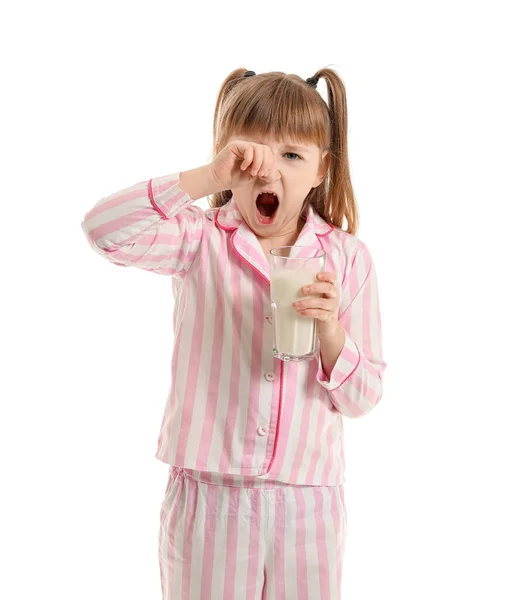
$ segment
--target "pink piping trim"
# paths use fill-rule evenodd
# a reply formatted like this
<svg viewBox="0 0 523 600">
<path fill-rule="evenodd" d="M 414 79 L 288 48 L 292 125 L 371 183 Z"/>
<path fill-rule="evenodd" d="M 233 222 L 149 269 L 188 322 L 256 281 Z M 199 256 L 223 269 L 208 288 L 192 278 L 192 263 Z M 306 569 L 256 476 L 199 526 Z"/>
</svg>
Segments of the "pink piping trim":
<svg viewBox="0 0 523 600">
<path fill-rule="evenodd" d="M 342 385 L 356 370 L 360 363 L 361 358 L 361 354 L 357 345 L 353 344 L 355 345 L 358 352 L 358 360 L 356 365 L 354 368 L 347 376 L 344 380 L 342 380 L 340 384 L 331 390 L 326 390 L 330 392 L 332 392 L 333 391 Z"/>
<path fill-rule="evenodd" d="M 281 368 L 280 386 L 279 395 L 278 417 L 277 422 L 276 433 L 272 457 L 269 464 L 267 468 L 267 472 L 269 472 L 274 461 L 276 454 L 278 444 L 280 429 L 281 413 L 283 389 L 283 379 L 284 363 L 282 361 Z"/>
<path fill-rule="evenodd" d="M 152 183 L 152 179 L 150 179 L 148 183 L 148 192 L 149 198 L 154 208 L 161 214 L 162 218 L 166 219 L 167 221 L 168 217 L 165 214 L 159 207 L 155 201 L 153 196 Z"/>
</svg>

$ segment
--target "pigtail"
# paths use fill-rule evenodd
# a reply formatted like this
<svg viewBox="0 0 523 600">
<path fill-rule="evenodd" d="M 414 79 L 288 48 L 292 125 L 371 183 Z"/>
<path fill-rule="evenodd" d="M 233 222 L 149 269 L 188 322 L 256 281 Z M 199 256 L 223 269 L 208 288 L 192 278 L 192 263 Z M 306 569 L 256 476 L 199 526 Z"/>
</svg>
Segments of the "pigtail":
<svg viewBox="0 0 523 600">
<path fill-rule="evenodd" d="M 336 72 L 327 67 L 316 72 L 314 76 L 325 80 L 327 91 L 327 95 L 330 124 L 330 147 L 331 161 L 327 178 L 318 187 L 311 191 L 310 201 L 322 217 L 341 229 L 343 217 L 347 219 L 348 227 L 347 232 L 355 235 L 358 228 L 358 213 L 351 181 L 347 142 L 348 133 L 347 102 L 345 88 L 343 82 Z"/>
</svg>

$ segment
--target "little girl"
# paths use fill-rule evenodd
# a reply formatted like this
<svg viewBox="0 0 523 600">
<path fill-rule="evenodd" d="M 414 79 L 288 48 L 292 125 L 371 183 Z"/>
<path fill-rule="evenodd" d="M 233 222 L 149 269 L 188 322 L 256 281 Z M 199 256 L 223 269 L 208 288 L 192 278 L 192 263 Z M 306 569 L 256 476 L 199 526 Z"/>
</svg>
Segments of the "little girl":
<svg viewBox="0 0 523 600">
<path fill-rule="evenodd" d="M 345 464 L 342 417 L 357 418 L 371 412 L 382 396 L 383 357 L 376 272 L 368 247 L 356 237 L 357 212 L 349 174 L 345 88 L 338 74 L 326 67 L 307 80 L 277 71 L 259 75 L 241 68 L 230 73 L 220 88 L 214 118 L 214 160 L 208 165 L 143 181 L 101 199 L 85 216 L 81 226 L 93 249 L 115 265 L 136 267 L 171 277 L 175 300 L 172 381 L 159 436 L 156 458 L 170 465 L 168 483 L 160 513 L 159 558 L 163 600 L 217 599 L 252 600 L 340 598 L 347 520 L 343 489 Z M 325 270 L 317 274 L 315 284 L 298 292 L 309 298 L 294 306 L 299 315 L 316 319 L 319 350 L 314 361 L 283 361 L 273 356 L 269 249 L 293 245 L 326 251 Z M 328 105 L 315 88 L 320 76 L 327 82 Z M 210 195 L 210 208 L 204 211 L 192 203 Z"/>
</svg>

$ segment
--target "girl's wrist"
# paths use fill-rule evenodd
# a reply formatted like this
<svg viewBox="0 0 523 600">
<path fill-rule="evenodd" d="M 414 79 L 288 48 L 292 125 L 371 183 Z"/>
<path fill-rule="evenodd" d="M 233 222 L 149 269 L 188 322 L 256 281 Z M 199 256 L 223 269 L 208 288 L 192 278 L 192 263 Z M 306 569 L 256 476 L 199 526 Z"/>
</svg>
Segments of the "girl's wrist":
<svg viewBox="0 0 523 600">
<path fill-rule="evenodd" d="M 179 187 L 194 200 L 196 200 L 210 195 L 216 192 L 217 183 L 215 182 L 212 170 L 212 164 L 208 164 L 197 168 L 181 172 L 180 175 Z"/>
</svg>

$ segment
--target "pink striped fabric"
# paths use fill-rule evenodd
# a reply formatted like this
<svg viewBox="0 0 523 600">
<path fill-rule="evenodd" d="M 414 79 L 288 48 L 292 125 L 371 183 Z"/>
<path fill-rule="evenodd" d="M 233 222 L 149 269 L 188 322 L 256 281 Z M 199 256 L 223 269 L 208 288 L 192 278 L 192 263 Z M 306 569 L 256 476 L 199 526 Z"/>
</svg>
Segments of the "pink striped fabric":
<svg viewBox="0 0 523 600">
<path fill-rule="evenodd" d="M 336 486 L 344 483 L 343 417 L 358 418 L 370 412 L 382 397 L 382 376 L 386 366 L 382 354 L 381 324 L 375 266 L 364 242 L 324 221 L 311 205 L 295 245 L 326 250 L 325 271 L 335 272 L 340 295 L 339 320 L 345 331 L 345 342 L 329 379 L 323 370 L 320 353 L 313 361 L 283 362 L 273 356 L 269 265 L 257 238 L 242 217 L 233 197 L 223 208 L 202 210 L 179 186 L 179 172 L 138 183 L 101 199 L 85 216 L 81 226 L 94 251 L 118 266 L 131 266 L 171 277 L 174 300 L 174 342 L 171 384 L 160 429 L 156 458 L 170 465 L 212 473 L 213 482 L 228 485 L 241 484 L 245 475 L 298 485 Z"/>
<path fill-rule="evenodd" d="M 225 598 L 229 600 L 282 600 L 340 600 L 347 522 L 343 486 L 295 486 L 274 481 L 270 487 L 258 481 L 244 487 L 209 484 L 194 480 L 184 469 L 172 467 L 161 511 L 158 547 L 163 600 L 177 600 Z"/>
</svg>

